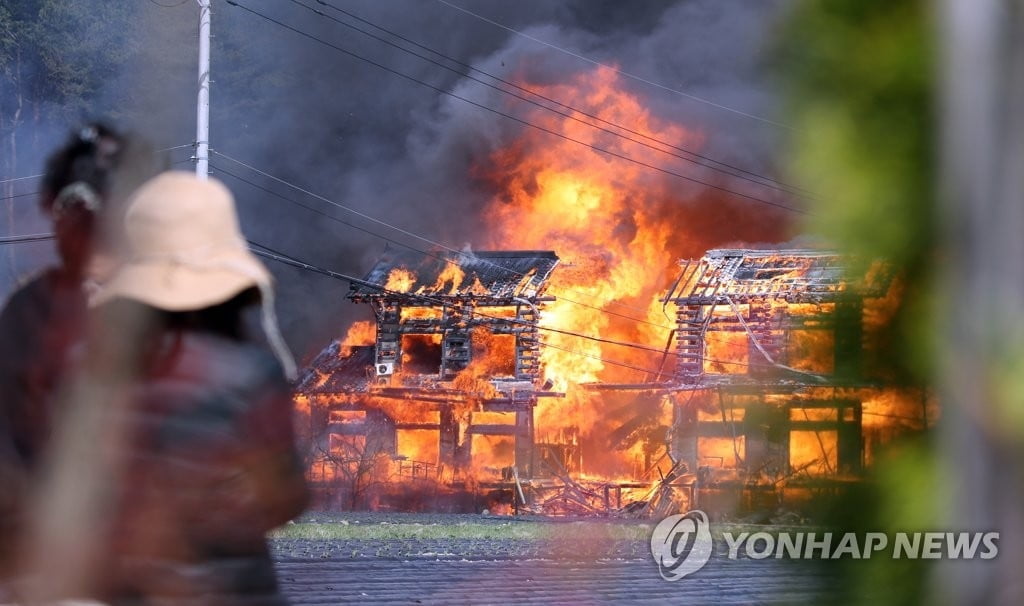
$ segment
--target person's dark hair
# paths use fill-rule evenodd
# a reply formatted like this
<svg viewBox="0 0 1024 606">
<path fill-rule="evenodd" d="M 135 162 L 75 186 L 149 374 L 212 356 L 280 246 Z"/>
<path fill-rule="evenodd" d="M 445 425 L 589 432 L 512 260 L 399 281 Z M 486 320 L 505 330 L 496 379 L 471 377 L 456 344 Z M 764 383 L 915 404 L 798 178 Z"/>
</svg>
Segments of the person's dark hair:
<svg viewBox="0 0 1024 606">
<path fill-rule="evenodd" d="M 260 303 L 260 292 L 255 288 L 248 288 L 225 302 L 198 310 L 177 312 L 161 311 L 159 323 L 167 330 L 176 331 L 191 331 L 211 333 L 239 341 L 247 340 L 250 336 L 245 324 L 244 312 Z"/>
<path fill-rule="evenodd" d="M 40 202 L 46 212 L 53 210 L 54 200 L 68 187 L 78 183 L 85 184 L 101 201 L 106 198 L 112 185 L 113 173 L 117 167 L 126 146 L 124 135 L 99 122 L 86 125 L 71 135 L 65 144 L 50 156 L 46 165 Z"/>
</svg>

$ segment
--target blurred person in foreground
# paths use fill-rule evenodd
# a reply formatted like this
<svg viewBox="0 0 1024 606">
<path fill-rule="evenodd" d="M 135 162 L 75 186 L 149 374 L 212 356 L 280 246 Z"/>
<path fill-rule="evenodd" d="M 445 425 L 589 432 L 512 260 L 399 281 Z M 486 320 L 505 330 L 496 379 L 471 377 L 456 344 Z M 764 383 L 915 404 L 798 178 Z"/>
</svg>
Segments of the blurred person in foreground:
<svg viewBox="0 0 1024 606">
<path fill-rule="evenodd" d="M 107 392 L 108 422 L 92 424 L 100 445 L 95 464 L 106 466 L 106 497 L 94 502 L 95 540 L 87 593 L 115 605 L 149 604 L 260 605 L 287 604 L 280 596 L 265 534 L 303 511 L 308 495 L 294 441 L 288 376 L 294 376 L 294 365 L 275 324 L 270 273 L 248 250 L 239 228 L 233 197 L 221 183 L 171 171 L 153 178 L 136 192 L 125 215 L 127 260 L 93 299 L 101 335 L 89 354 L 98 361 L 84 371 Z M 249 336 L 244 318 L 248 309 L 259 309 L 269 348 Z M 57 451 L 58 470 L 64 458 L 77 456 L 73 450 Z M 113 344 L 102 339 L 120 330 Z"/>
<path fill-rule="evenodd" d="M 87 291 L 101 219 L 118 187 L 116 172 L 122 163 L 128 142 L 124 136 L 101 124 L 88 124 L 74 133 L 64 145 L 50 156 L 46 164 L 40 201 L 43 212 L 51 218 L 60 264 L 45 269 L 13 293 L 0 314 L 0 585 L 10 575 L 16 534 L 20 532 L 26 491 L 38 469 L 51 432 L 55 393 L 66 375 L 70 353 L 85 335 Z M 0 601 L 5 590 L 0 586 Z"/>
</svg>

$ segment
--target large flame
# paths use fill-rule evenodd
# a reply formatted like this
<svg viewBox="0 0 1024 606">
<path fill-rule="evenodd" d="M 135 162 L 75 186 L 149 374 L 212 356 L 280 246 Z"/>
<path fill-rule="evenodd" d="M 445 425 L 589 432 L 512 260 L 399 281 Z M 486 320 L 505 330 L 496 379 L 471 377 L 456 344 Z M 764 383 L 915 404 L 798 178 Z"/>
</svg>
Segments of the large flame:
<svg viewBox="0 0 1024 606">
<path fill-rule="evenodd" d="M 542 326 L 558 331 L 542 331 L 546 344 L 541 357 L 547 379 L 569 394 L 565 400 L 542 400 L 535 423 L 541 435 L 558 435 L 578 431 L 586 435 L 609 435 L 629 418 L 628 406 L 616 415 L 578 388 L 579 384 L 598 381 L 636 383 L 655 379 L 662 364 L 661 350 L 675 322 L 667 318 L 658 299 L 676 273 L 678 260 L 717 243 L 718 234 L 694 231 L 695 218 L 702 213 L 728 214 L 734 202 L 693 188 L 686 181 L 673 182 L 649 168 L 585 148 L 578 141 L 654 166 L 665 166 L 667 156 L 642 145 L 609 135 L 578 121 L 538 111 L 529 120 L 568 138 L 563 140 L 544 132 L 525 131 L 512 143 L 494 152 L 476 171 L 500 188 L 485 212 L 490 238 L 482 244 L 488 248 L 556 250 L 563 262 L 554 275 L 548 292 L 559 299 L 544 308 Z M 687 149 L 701 149 L 706 136 L 698 129 L 658 119 L 636 95 L 627 93 L 614 69 L 600 68 L 538 91 L 551 98 L 574 99 L 607 122 L 622 125 L 638 134 L 625 133 L 632 139 L 653 138 Z M 753 239 L 765 240 L 774 237 L 778 224 L 768 220 Z M 595 455 L 607 463 L 607 447 L 584 457 L 584 468 Z M 744 229 L 740 221 L 728 237 L 742 237 Z M 607 341 L 641 344 L 641 348 L 616 345 Z M 624 462 L 611 472 L 624 473 L 630 466 Z M 575 336 L 599 337 L 606 342 Z M 746 209 L 757 216 L 760 209 Z"/>
</svg>

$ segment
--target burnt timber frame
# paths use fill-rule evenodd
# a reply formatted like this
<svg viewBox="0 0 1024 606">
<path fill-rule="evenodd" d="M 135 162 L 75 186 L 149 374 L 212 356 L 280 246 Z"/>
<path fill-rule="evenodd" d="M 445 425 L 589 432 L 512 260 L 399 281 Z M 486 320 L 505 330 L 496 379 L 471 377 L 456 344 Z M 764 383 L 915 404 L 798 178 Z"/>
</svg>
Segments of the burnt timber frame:
<svg viewBox="0 0 1024 606">
<path fill-rule="evenodd" d="M 747 474 L 763 472 L 776 477 L 796 473 L 789 459 L 789 439 L 792 431 L 837 432 L 836 474 L 858 474 L 862 468 L 861 401 L 809 401 L 796 395 L 802 390 L 819 387 L 865 385 L 862 370 L 863 298 L 883 296 L 892 278 L 879 271 L 872 281 L 851 282 L 847 274 L 847 259 L 833 252 L 801 249 L 783 250 L 720 249 L 708 251 L 702 259 L 681 262 L 682 271 L 662 302 L 676 307 L 676 364 L 669 393 L 674 404 L 672 451 L 694 468 L 702 467 L 701 438 L 727 438 L 744 440 L 744 459 L 735 461 Z M 831 330 L 834 336 L 834 362 L 832 373 L 810 373 L 787 367 L 787 338 L 792 330 Z M 747 332 L 748 359 L 742 372 L 708 375 L 705 370 L 707 335 L 712 332 Z M 832 313 L 789 312 L 792 304 L 832 305 Z M 699 419 L 700 411 L 719 410 L 721 420 Z M 767 404 L 767 396 L 792 398 L 781 403 Z M 808 408 L 824 411 L 814 420 L 806 416 Z M 738 403 L 744 395 L 756 395 L 756 402 Z M 735 420 L 733 411 L 742 409 L 741 421 Z M 793 418 L 794 411 L 803 411 L 805 418 Z"/>
<path fill-rule="evenodd" d="M 438 412 L 438 424 L 417 424 L 416 429 L 437 429 L 439 444 L 439 464 L 458 471 L 471 463 L 472 435 L 510 436 L 514 444 L 514 464 L 522 478 L 532 478 L 535 466 L 534 411 L 538 398 L 565 396 L 543 389 L 540 361 L 541 338 L 538 327 L 543 304 L 554 299 L 543 294 L 549 277 L 560 259 L 551 251 L 482 251 L 470 253 L 439 253 L 426 256 L 395 254 L 376 263 L 362 284 L 354 284 L 348 296 L 353 302 L 370 304 L 377 320 L 373 370 L 369 396 L 400 400 Z M 511 376 L 490 378 L 498 396 L 482 398 L 453 387 L 452 381 L 473 362 L 472 337 L 476 330 L 487 330 L 494 334 L 514 337 L 514 370 Z M 439 335 L 441 340 L 440 364 L 436 374 L 403 373 L 402 337 L 411 335 L 424 336 Z M 483 423 L 461 422 L 455 410 L 469 401 L 480 412 L 510 414 L 511 423 Z M 384 287 L 394 269 L 407 269 L 417 278 L 404 293 Z M 446 280 L 444 270 L 456 267 L 465 275 L 459 280 Z M 432 313 L 402 313 L 429 308 Z M 395 429 L 410 428 L 408 424 L 397 423 Z"/>
</svg>

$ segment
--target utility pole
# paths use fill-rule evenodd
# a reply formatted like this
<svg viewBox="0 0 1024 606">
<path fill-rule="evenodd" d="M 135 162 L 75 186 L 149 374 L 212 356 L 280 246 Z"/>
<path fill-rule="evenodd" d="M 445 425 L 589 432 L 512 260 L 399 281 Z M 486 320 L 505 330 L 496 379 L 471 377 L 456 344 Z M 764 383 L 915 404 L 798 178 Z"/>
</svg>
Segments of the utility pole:
<svg viewBox="0 0 1024 606">
<path fill-rule="evenodd" d="M 206 179 L 209 173 L 209 108 L 210 70 L 210 29 L 211 25 L 210 0 L 197 0 L 200 8 L 199 35 L 198 94 L 197 108 L 196 161 L 196 173 L 199 178 Z"/>
<path fill-rule="evenodd" d="M 951 490 L 935 509 L 947 529 L 992 529 L 1002 533 L 996 560 L 936 561 L 932 601 L 963 605 L 1010 606 L 1024 603 L 1024 544 L 1019 539 L 1024 523 L 1020 505 L 1024 496 L 1024 461 L 1021 456 L 1024 434 L 1020 430 L 1021 376 L 1024 365 L 1021 312 L 1024 301 L 1024 246 L 1020 229 L 1024 222 L 1024 179 L 1019 168 L 1024 164 L 1024 117 L 1019 110 L 1024 100 L 1024 7 L 1019 0 L 943 0 L 935 4 L 938 27 L 935 32 L 940 95 L 937 115 L 942 146 L 936 186 L 941 212 L 937 241 L 937 311 L 931 333 L 938 336 L 937 376 L 942 413 L 937 442 L 943 484 Z"/>
</svg>

